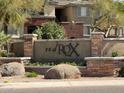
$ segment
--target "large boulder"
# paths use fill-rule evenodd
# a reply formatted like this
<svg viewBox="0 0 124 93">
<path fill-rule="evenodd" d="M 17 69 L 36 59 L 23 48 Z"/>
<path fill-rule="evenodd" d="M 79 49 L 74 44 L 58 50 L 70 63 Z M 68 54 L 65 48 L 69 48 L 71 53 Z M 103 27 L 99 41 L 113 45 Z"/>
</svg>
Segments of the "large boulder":
<svg viewBox="0 0 124 93">
<path fill-rule="evenodd" d="M 47 79 L 74 79 L 82 77 L 81 76 L 81 74 L 79 70 L 76 66 L 74 66 L 67 64 L 61 64 L 57 65 L 53 67 L 46 72 L 45 77 Z"/>
<path fill-rule="evenodd" d="M 0 77 L 2 77 L 1 72 L 2 74 L 1 67 L 0 69 Z"/>
<path fill-rule="evenodd" d="M 1 71 L 1 75 L 4 76 L 13 76 L 24 75 L 25 73 L 25 69 L 23 64 L 17 62 L 13 62 L 11 63 L 7 63 L 0 66 Z"/>
</svg>

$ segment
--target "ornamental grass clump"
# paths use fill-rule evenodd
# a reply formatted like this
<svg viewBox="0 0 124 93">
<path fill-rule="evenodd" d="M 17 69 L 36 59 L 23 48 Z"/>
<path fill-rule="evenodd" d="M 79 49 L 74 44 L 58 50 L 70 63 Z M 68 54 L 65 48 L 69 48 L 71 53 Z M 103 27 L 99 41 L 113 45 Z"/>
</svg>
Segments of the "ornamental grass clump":
<svg viewBox="0 0 124 93">
<path fill-rule="evenodd" d="M 33 71 L 34 72 L 26 72 L 25 75 L 27 77 L 37 77 L 39 75 L 37 73 Z"/>
</svg>

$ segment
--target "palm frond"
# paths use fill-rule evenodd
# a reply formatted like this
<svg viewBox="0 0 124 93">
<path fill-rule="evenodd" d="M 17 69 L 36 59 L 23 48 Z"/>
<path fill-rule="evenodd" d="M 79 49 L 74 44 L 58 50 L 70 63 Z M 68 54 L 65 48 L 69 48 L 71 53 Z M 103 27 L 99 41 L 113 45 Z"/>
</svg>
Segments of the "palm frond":
<svg viewBox="0 0 124 93">
<path fill-rule="evenodd" d="M 26 11 L 41 11 L 43 2 L 43 0 L 0 0 L 0 21 L 4 23 L 6 23 L 6 25 L 10 24 L 14 26 L 14 27 L 18 27 L 22 22 L 24 22 L 28 14 L 29 15 L 31 14 Z"/>
</svg>

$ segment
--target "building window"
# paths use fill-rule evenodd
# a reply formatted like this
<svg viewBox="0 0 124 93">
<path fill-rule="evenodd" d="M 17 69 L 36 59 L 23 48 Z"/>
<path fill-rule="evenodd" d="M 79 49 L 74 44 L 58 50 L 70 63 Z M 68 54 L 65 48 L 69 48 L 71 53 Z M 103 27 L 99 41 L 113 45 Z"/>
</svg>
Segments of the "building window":
<svg viewBox="0 0 124 93">
<path fill-rule="evenodd" d="M 87 7 L 78 7 L 77 10 L 77 16 L 79 17 L 83 17 L 87 16 Z"/>
<path fill-rule="evenodd" d="M 37 28 L 38 27 L 34 25 L 30 25 L 29 27 L 28 25 L 28 34 L 32 34 Z"/>
<path fill-rule="evenodd" d="M 9 25 L 7 29 L 9 30 L 5 33 L 11 35 L 12 36 L 19 35 L 19 31 L 18 33 L 19 28 L 17 29 L 16 30 L 13 26 Z"/>
<path fill-rule="evenodd" d="M 90 36 L 91 32 L 90 25 L 88 24 L 84 24 L 83 27 L 83 35 L 86 36 Z"/>
<path fill-rule="evenodd" d="M 124 27 L 120 27 L 118 28 L 119 32 L 118 30 L 119 37 L 123 37 L 124 35 Z"/>
</svg>

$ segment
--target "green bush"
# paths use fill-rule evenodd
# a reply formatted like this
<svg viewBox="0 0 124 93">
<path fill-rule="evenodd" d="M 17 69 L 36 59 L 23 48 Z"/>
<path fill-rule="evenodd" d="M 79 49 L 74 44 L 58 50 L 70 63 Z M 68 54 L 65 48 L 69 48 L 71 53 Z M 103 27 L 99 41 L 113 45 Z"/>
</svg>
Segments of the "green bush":
<svg viewBox="0 0 124 93">
<path fill-rule="evenodd" d="M 34 72 L 26 72 L 25 75 L 27 77 L 37 77 L 39 75 L 37 73 L 33 71 Z"/>
<path fill-rule="evenodd" d="M 119 76 L 122 77 L 124 77 L 124 66 L 122 66 L 119 72 Z"/>
<path fill-rule="evenodd" d="M 64 62 L 62 63 L 69 64 L 75 66 L 76 66 L 78 65 L 74 62 Z"/>
<path fill-rule="evenodd" d="M 65 64 L 69 64 L 75 66 L 86 66 L 86 62 L 83 60 L 73 61 L 69 60 L 71 61 L 67 60 L 64 60 L 66 61 L 62 60 L 50 61 L 43 61 L 37 62 L 39 61 L 33 61 L 33 60 L 27 64 L 25 65 L 28 66 L 54 66 L 59 64 L 63 64 L 61 63 Z"/>
<path fill-rule="evenodd" d="M 12 38 L 8 35 L 4 34 L 4 31 L 0 31 L 0 48 L 2 48 L 5 44 L 6 46 L 7 42 L 9 42 L 11 39 Z"/>
<path fill-rule="evenodd" d="M 7 55 L 7 51 L 0 51 L 0 57 L 7 57 L 8 53 Z"/>
<path fill-rule="evenodd" d="M 0 57 L 6 57 L 10 55 L 12 55 L 8 53 L 7 50 L 3 50 L 7 48 L 4 47 L 8 45 L 7 43 L 9 43 L 11 39 L 11 36 L 4 34 L 4 31 L 0 31 Z"/>
<path fill-rule="evenodd" d="M 47 22 L 37 28 L 34 32 L 36 34 L 37 34 L 39 39 L 63 39 L 64 37 L 64 28 L 56 23 L 54 22 Z"/>
<path fill-rule="evenodd" d="M 1 50 L 0 53 L 0 57 L 11 57 L 15 56 L 14 53 L 9 53 L 5 50 Z"/>
<path fill-rule="evenodd" d="M 118 56 L 118 52 L 117 51 L 113 51 L 112 53 L 112 57 L 117 57 Z"/>
</svg>

